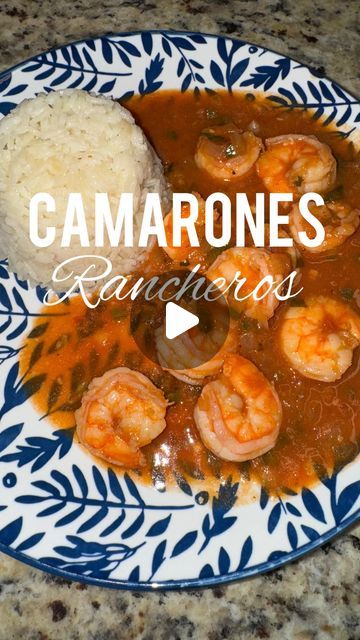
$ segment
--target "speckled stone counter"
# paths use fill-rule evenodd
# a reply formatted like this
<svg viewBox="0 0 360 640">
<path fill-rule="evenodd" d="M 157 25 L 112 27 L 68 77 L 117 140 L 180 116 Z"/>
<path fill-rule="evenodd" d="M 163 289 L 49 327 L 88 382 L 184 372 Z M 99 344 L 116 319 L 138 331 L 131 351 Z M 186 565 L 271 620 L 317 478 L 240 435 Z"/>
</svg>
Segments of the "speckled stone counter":
<svg viewBox="0 0 360 640">
<path fill-rule="evenodd" d="M 360 640 L 360 526 L 308 556 L 268 575 L 219 588 L 182 592 L 140 593 L 113 591 L 74 583 L 42 573 L 0 554 L 0 640 L 77 640 L 129 640 L 133 638 L 145 640 L 233 640 L 330 640 Z M 205 0 L 56 0 L 2 0 L 0 7 L 0 70 L 50 47 L 101 33 L 148 28 L 168 28 L 222 33 L 240 37 L 290 55 L 328 75 L 356 94 L 360 94 L 359 60 L 360 59 L 359 0 L 278 0 L 235 0 L 228 2 Z"/>
</svg>

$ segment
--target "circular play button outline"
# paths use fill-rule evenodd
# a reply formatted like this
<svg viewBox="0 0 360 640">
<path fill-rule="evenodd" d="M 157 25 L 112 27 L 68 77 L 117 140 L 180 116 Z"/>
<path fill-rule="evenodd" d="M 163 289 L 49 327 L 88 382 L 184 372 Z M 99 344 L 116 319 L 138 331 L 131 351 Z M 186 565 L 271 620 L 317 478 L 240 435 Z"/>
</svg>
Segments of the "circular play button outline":
<svg viewBox="0 0 360 640">
<path fill-rule="evenodd" d="M 182 371 L 193 369 L 201 366 L 216 356 L 226 341 L 230 326 L 230 315 L 228 305 L 220 290 L 202 274 L 192 272 L 186 269 L 179 269 L 151 276 L 159 279 L 155 291 L 160 291 L 167 283 L 171 284 L 166 289 L 166 295 L 151 295 L 150 299 L 146 298 L 146 287 L 142 287 L 132 304 L 130 320 L 130 326 L 133 337 L 143 355 L 165 369 Z M 192 273 L 192 287 L 185 287 Z M 205 292 L 211 288 L 211 296 L 204 297 Z M 183 296 L 178 296 L 184 290 Z"/>
</svg>

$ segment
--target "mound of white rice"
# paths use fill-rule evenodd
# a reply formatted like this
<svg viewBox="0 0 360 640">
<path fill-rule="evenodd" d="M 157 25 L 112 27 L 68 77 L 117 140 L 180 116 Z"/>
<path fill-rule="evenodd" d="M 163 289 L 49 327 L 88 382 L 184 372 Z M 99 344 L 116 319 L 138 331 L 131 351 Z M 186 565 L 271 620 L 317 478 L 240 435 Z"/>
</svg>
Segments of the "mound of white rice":
<svg viewBox="0 0 360 640">
<path fill-rule="evenodd" d="M 8 257 L 10 266 L 22 278 L 56 288 L 51 280 L 54 267 L 71 257 L 88 254 L 103 255 L 113 262 L 113 274 L 129 275 L 146 257 L 149 250 L 136 248 L 140 229 L 144 202 L 147 192 L 158 192 L 162 198 L 163 212 L 168 207 L 169 195 L 160 160 L 129 112 L 111 99 L 93 95 L 79 90 L 67 90 L 62 92 L 54 92 L 24 101 L 0 122 L 0 250 L 3 257 Z M 108 193 L 113 218 L 117 213 L 120 193 L 132 192 L 134 196 L 134 248 L 114 247 L 94 248 L 94 200 L 96 192 Z M 82 248 L 75 237 L 68 249 L 60 246 L 68 197 L 71 192 L 82 193 L 91 247 Z M 40 209 L 40 236 L 45 235 L 46 226 L 56 226 L 56 241 L 46 249 L 34 246 L 29 237 L 29 205 L 31 197 L 39 192 L 49 193 L 56 201 L 56 214 L 46 214 Z M 76 269 L 72 266 L 69 272 L 81 273 L 90 262 L 86 259 L 76 262 Z"/>
</svg>

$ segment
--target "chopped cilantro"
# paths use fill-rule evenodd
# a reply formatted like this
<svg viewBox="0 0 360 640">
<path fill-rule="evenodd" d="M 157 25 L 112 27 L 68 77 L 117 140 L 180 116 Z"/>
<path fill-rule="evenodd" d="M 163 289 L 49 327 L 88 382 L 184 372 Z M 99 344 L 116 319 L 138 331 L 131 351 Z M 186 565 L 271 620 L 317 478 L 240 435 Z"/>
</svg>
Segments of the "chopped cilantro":
<svg viewBox="0 0 360 640">
<path fill-rule="evenodd" d="M 209 132 L 205 131 L 201 133 L 201 135 L 207 137 L 210 141 L 220 143 L 226 143 L 227 141 L 225 137 Z"/>
<path fill-rule="evenodd" d="M 352 300 L 354 293 L 354 289 L 347 287 L 343 287 L 345 288 L 340 289 L 340 294 L 342 298 L 348 301 Z"/>
<path fill-rule="evenodd" d="M 327 203 L 340 200 L 343 197 L 344 193 L 343 185 L 339 185 L 339 186 L 332 190 L 332 191 L 328 192 L 324 198 L 324 202 Z"/>
</svg>

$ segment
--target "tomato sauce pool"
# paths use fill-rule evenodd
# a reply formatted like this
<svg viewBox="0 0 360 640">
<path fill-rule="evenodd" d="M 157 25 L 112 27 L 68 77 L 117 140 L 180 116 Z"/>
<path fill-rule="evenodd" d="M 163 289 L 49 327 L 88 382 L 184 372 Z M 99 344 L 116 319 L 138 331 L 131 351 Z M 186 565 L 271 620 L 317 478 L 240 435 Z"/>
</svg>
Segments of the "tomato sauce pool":
<svg viewBox="0 0 360 640">
<path fill-rule="evenodd" d="M 79 297 L 50 310 L 60 316 L 50 316 L 48 307 L 33 326 L 21 354 L 21 370 L 27 379 L 42 375 L 42 384 L 32 397 L 38 411 L 60 427 L 74 427 L 74 413 L 91 379 L 116 366 L 128 366 L 143 372 L 162 390 L 171 404 L 167 412 L 167 427 L 154 442 L 143 449 L 147 463 L 145 469 L 137 472 L 144 482 L 154 483 L 160 490 L 177 479 L 195 480 L 208 489 L 229 477 L 258 480 L 271 493 L 292 492 L 309 485 L 355 458 L 359 450 L 360 436 L 360 349 L 355 350 L 352 365 L 341 379 L 334 383 L 317 382 L 304 377 L 292 369 L 279 348 L 278 326 L 289 303 L 281 304 L 265 330 L 247 319 L 238 319 L 239 352 L 253 361 L 276 387 L 283 406 L 283 420 L 276 446 L 265 455 L 246 463 L 230 463 L 217 459 L 202 444 L 193 421 L 193 409 L 201 389 L 180 382 L 143 357 L 132 338 L 128 302 L 109 301 L 90 311 Z M 337 179 L 335 190 L 355 207 L 360 202 L 360 161 L 351 144 L 301 110 L 287 111 L 274 107 L 270 101 L 252 95 L 220 93 L 196 96 L 166 91 L 143 97 L 135 97 L 126 103 L 163 161 L 168 179 L 174 191 L 198 191 L 204 197 L 215 191 L 224 191 L 234 201 L 235 192 L 246 192 L 248 197 L 265 190 L 255 171 L 229 184 L 212 179 L 195 165 L 194 154 L 200 132 L 210 126 L 232 122 L 242 129 L 251 128 L 262 138 L 291 133 L 313 134 L 330 146 L 337 160 Z M 327 295 L 345 302 L 359 313 L 360 235 L 359 230 L 337 250 L 323 256 L 303 253 L 301 264 L 303 296 Z M 151 269 L 156 273 L 169 267 L 168 259 L 159 248 L 152 256 Z"/>
</svg>

